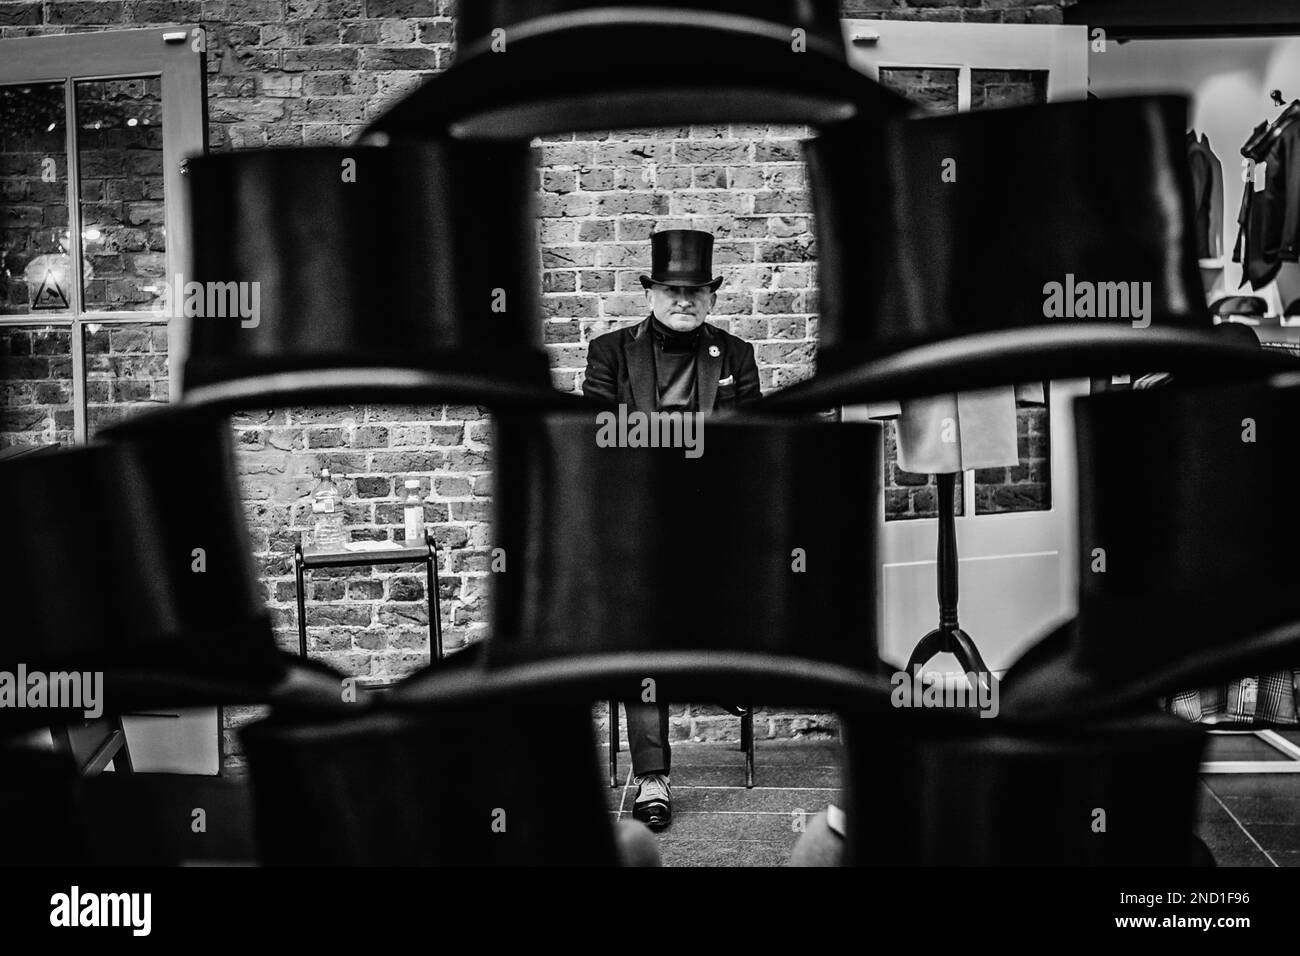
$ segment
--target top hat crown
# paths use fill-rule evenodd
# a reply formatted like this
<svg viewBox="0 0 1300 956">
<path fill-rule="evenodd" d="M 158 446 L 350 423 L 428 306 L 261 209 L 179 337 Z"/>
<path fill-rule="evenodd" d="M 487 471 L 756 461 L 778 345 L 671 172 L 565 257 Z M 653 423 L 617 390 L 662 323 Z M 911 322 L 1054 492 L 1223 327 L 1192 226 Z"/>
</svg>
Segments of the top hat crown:
<svg viewBox="0 0 1300 956">
<path fill-rule="evenodd" d="M 107 698 L 118 713 L 135 709 L 276 701 L 337 710 L 337 675 L 326 666 L 284 654 L 276 647 L 270 617 L 261 600 L 240 498 L 228 418 L 180 403 L 150 415 L 133 416 L 100 432 L 94 444 L 24 457 L 0 467 L 0 493 L 24 505 L 5 525 L 15 542 L 29 545 L 0 551 L 0 573 L 30 599 L 8 616 L 12 626 L 0 631 L 0 670 L 21 662 L 37 670 L 103 671 Z M 0 710 L 0 728 L 37 716 L 48 725 L 49 712 Z M 114 543 L 112 548 L 85 548 L 85 538 Z M 67 600 L 67 581 L 76 580 L 78 600 Z M 196 567 L 196 542 L 202 542 L 204 566 Z M 97 490 L 93 497 L 76 492 L 89 484 Z M 191 509 L 193 499 L 204 501 L 203 509 Z"/>
<path fill-rule="evenodd" d="M 650 276 L 639 276 L 643 287 L 650 288 L 653 283 L 683 286 L 709 286 L 716 291 L 724 279 L 712 275 L 712 254 L 714 238 L 710 233 L 697 230 L 678 229 L 657 232 L 651 235 L 652 251 L 652 267 Z"/>
<path fill-rule="evenodd" d="M 206 156 L 193 161 L 189 178 L 195 215 L 193 278 L 202 283 L 228 283 L 259 290 L 259 314 L 252 322 L 208 317 L 191 322 L 184 382 L 187 401 L 236 405 L 354 398 L 393 400 L 406 387 L 489 405 L 518 400 L 547 403 L 554 396 L 541 343 L 536 270 L 518 265 L 534 258 L 532 160 L 526 144 L 427 139 L 377 147 L 275 149 Z"/>
<path fill-rule="evenodd" d="M 499 432 L 498 542 L 507 552 L 526 555 L 527 569 L 493 584 L 493 640 L 487 656 L 494 667 L 565 656 L 633 652 L 693 652 L 738 658 L 772 654 L 867 672 L 876 667 L 876 623 L 871 586 L 844 588 L 843 581 L 874 581 L 872 514 L 869 497 L 852 493 L 879 474 L 877 425 L 725 420 L 709 425 L 707 454 L 690 460 L 680 450 L 598 447 L 598 424 L 588 415 L 553 414 L 522 419 L 502 417 Z M 683 581 L 668 555 L 703 526 L 720 549 L 719 570 L 706 581 Z M 791 575 L 788 541 L 824 555 L 821 565 Z M 702 489 L 726 487 L 732 492 L 718 498 Z M 765 518 L 760 528 L 752 522 L 760 503 Z M 601 494 L 573 493 L 596 487 Z"/>
<path fill-rule="evenodd" d="M 370 132 L 424 136 L 443 129 L 458 138 L 528 138 L 551 133 L 678 125 L 686 123 L 765 122 L 828 125 L 867 115 L 878 117 L 908 113 L 914 104 L 848 64 L 837 0 L 488 0 L 463 4 L 457 19 L 457 50 L 455 64 L 410 93 L 371 124 Z"/>
<path fill-rule="evenodd" d="M 1283 370 L 1290 358 L 1257 350 L 1224 353 L 1224 341 L 1213 335 L 1195 257 L 1184 138 L 1188 101 L 1179 96 L 1144 96 L 1045 104 L 922 119 L 843 124 L 805 142 L 819 249 L 820 333 L 817 376 L 765 398 L 768 407 L 826 408 L 840 403 L 934 393 L 938 381 L 944 391 L 984 388 L 1032 378 L 1096 376 L 1143 366 L 1179 373 L 1219 376 L 1247 368 Z"/>
<path fill-rule="evenodd" d="M 670 4 L 660 0 L 482 0 L 467 4 L 457 13 L 457 51 L 475 52 L 489 45 L 494 38 L 508 40 L 596 21 L 661 21 L 665 6 L 673 6 L 675 18 L 705 26 L 767 32 L 787 41 L 793 28 L 806 32 L 809 43 L 823 47 L 830 56 L 845 59 L 840 30 L 840 5 L 838 0 L 677 0 Z"/>
<path fill-rule="evenodd" d="M 1004 713 L 1017 716 L 1130 708 L 1158 696 L 1292 665 L 1300 654 L 1300 590 L 1294 586 L 1291 555 L 1300 525 L 1293 509 L 1282 506 L 1300 462 L 1292 426 L 1300 412 L 1300 377 L 1291 374 L 1263 382 L 1208 388 L 1175 387 L 1102 393 L 1075 402 L 1076 438 L 1079 464 L 1078 617 L 1028 650 L 1008 671 L 1003 686 Z"/>
</svg>

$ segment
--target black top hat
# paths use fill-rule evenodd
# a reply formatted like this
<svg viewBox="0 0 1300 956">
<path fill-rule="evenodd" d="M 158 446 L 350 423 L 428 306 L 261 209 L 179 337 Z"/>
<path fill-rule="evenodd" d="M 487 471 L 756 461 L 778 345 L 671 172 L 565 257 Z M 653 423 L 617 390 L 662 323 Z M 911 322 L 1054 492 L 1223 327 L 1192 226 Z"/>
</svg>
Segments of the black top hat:
<svg viewBox="0 0 1300 956">
<path fill-rule="evenodd" d="M 486 655 L 490 666 L 590 655 L 641 654 L 641 676 L 656 654 L 692 653 L 719 661 L 765 655 L 873 675 L 877 667 L 873 499 L 860 491 L 880 481 L 877 424 L 838 425 L 792 421 L 709 420 L 702 427 L 699 457 L 688 457 L 680 427 L 677 447 L 630 447 L 609 444 L 624 435 L 629 442 L 650 441 L 643 424 L 639 440 L 611 413 L 497 417 L 498 484 L 494 494 L 496 543 L 523 565 L 493 579 L 493 636 Z"/>
<path fill-rule="evenodd" d="M 0 466 L 0 495 L 23 504 L 7 521 L 7 546 L 0 550 L 0 571 L 26 599 L 12 609 L 0 638 L 0 669 L 24 662 L 31 671 L 103 671 L 108 713 L 154 706 L 194 706 L 295 700 L 328 711 L 340 708 L 339 673 L 278 651 L 267 612 L 260 599 L 232 460 L 228 421 L 190 409 L 167 409 L 171 427 L 159 416 L 142 416 L 104 431 L 93 445 L 22 458 Z M 38 711 L 0 709 L 0 718 L 7 722 Z"/>
<path fill-rule="evenodd" d="M 431 78 L 374 122 L 370 131 L 425 134 L 446 129 L 456 135 L 523 139 L 554 132 L 720 122 L 831 123 L 865 114 L 884 115 L 906 113 L 913 105 L 847 64 L 838 0 L 488 0 L 463 5 L 458 17 L 456 62 L 450 69 Z"/>
<path fill-rule="evenodd" d="M 1079 866 L 1186 865 L 1197 861 L 1193 839 L 1200 762 L 1206 729 L 1160 713 L 1103 721 L 1074 722 L 1064 726 L 1034 726 L 1002 719 L 938 722 L 926 726 L 910 721 L 897 727 L 881 720 L 847 727 L 846 788 L 853 820 L 889 820 L 887 827 L 853 825 L 845 849 L 853 865 L 924 866 Z M 1102 835 L 1077 821 L 1090 821 L 1097 806 L 1105 807 L 1110 825 Z"/>
<path fill-rule="evenodd" d="M 678 229 L 657 232 L 651 235 L 652 253 L 652 265 L 651 276 L 641 275 L 640 280 L 643 286 L 648 289 L 655 283 L 684 286 L 708 286 L 716 291 L 724 279 L 712 276 L 712 253 L 714 241 L 713 235 L 705 231 Z"/>
<path fill-rule="evenodd" d="M 328 723 L 272 718 L 246 727 L 240 734 L 248 758 L 258 822 L 260 862 L 267 865 L 612 865 L 617 862 L 613 834 L 599 783 L 590 703 L 584 700 L 550 701 L 543 712 L 530 704 L 474 695 L 466 698 L 427 700 L 419 713 L 372 713 Z M 508 806 L 508 830 L 464 825 L 464 821 L 485 811 Z"/>
<path fill-rule="evenodd" d="M 1288 367 L 1290 357 L 1253 350 L 1237 353 L 1213 335 L 1193 252 L 1184 137 L 1186 99 L 1162 96 L 1070 102 L 885 123 L 854 123 L 826 131 L 806 143 L 818 233 L 821 310 L 817 376 L 765 398 L 768 407 L 820 407 L 867 400 L 998 385 L 1030 378 L 1100 375 L 1146 367 L 1185 372 Z"/>
<path fill-rule="evenodd" d="M 217 288 L 257 289 L 257 317 L 210 315 L 191 319 L 184 376 L 185 400 L 240 408 L 266 403 L 400 399 L 404 396 L 498 405 L 523 402 L 553 406 L 575 400 L 552 389 L 541 333 L 534 227 L 533 161 L 526 144 L 433 140 L 374 147 L 279 149 L 207 156 L 192 162 L 189 176 L 193 208 L 193 281 Z"/>
<path fill-rule="evenodd" d="M 1294 439 L 1295 422 L 1300 420 L 1300 377 L 1280 375 L 1274 383 L 1102 393 L 1075 402 L 1079 469 L 1079 610 L 1077 618 L 1029 650 L 1009 671 L 1002 684 L 1004 714 L 1029 717 L 1052 713 L 1082 717 L 1096 711 L 1121 709 L 1165 694 L 1297 663 L 1300 658 L 1300 590 L 1294 586 L 1294 544 L 1300 534 L 1300 513 L 1287 506 L 1294 476 L 1300 469 L 1300 445 Z"/>
</svg>

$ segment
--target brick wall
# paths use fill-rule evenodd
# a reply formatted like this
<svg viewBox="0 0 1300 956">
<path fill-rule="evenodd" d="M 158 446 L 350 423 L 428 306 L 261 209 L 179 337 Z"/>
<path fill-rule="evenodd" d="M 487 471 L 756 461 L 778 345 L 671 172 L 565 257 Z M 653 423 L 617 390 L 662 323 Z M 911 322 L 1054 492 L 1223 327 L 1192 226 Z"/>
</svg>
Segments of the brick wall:
<svg viewBox="0 0 1300 956">
<path fill-rule="evenodd" d="M 344 477 L 345 517 L 354 539 L 403 540 L 404 481 L 420 479 L 425 511 L 428 527 L 443 554 L 439 578 L 445 648 L 454 650 L 485 633 L 492 453 L 488 445 L 489 420 L 478 406 L 395 406 L 312 407 L 239 414 L 233 421 L 249 525 L 281 643 L 296 648 L 296 608 L 292 559 L 295 546 L 311 524 L 308 497 L 323 466 Z M 429 658 L 427 599 L 423 566 L 399 566 L 371 569 L 323 569 L 308 572 L 308 648 L 348 673 L 377 677 L 393 677 L 424 666 Z"/>
<path fill-rule="evenodd" d="M 715 322 L 755 343 L 765 390 L 796 381 L 812 372 L 816 337 L 816 252 L 796 128 L 731 126 L 647 130 L 550 138 L 538 143 L 545 334 L 558 387 L 577 388 L 589 339 L 645 315 L 637 275 L 648 263 L 647 235 L 656 228 L 691 226 L 715 232 L 722 288 Z M 210 143 L 213 150 L 347 143 L 392 101 L 453 60 L 454 0 L 0 0 L 0 38 L 200 21 L 208 30 Z M 326 464 L 347 479 L 347 519 L 355 537 L 401 539 L 402 481 L 418 477 L 430 525 L 446 555 L 439 581 L 447 646 L 454 649 L 485 634 L 491 459 L 488 418 L 474 407 L 369 407 L 250 410 L 233 420 L 250 529 L 281 644 L 296 647 L 291 559 L 293 544 L 308 523 L 305 497 Z M 386 677 L 411 671 L 428 660 L 423 577 L 413 566 L 373 573 L 315 572 L 310 585 L 309 634 L 313 652 L 350 673 Z M 69 437 L 68 370 L 57 353 L 58 332 L 0 332 L 0 371 L 6 383 L 0 441 Z M 165 349 L 156 334 L 130 329 L 94 337 L 88 397 L 100 416 L 126 413 L 133 402 L 166 400 Z M 1012 0 L 844 0 L 846 17 L 1059 23 L 1064 4 Z M 680 737 L 735 736 L 734 719 L 692 704 L 675 712 L 674 733 Z M 834 721 L 827 715 L 761 714 L 757 730 L 778 735 L 824 732 Z M 924 486 L 900 485 L 892 474 L 900 513 L 925 514 Z M 1015 94 L 1024 78 L 1001 77 L 987 83 L 989 104 Z M 0 169 L 0 203 L 26 199 L 6 177 Z M 231 728 L 248 714 L 231 712 Z"/>
</svg>

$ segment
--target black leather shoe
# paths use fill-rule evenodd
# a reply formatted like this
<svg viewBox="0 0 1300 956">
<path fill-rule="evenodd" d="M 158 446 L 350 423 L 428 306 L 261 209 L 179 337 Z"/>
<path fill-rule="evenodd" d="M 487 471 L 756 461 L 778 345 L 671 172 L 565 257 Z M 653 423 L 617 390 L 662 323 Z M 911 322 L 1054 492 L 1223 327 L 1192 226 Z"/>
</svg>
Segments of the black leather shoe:
<svg viewBox="0 0 1300 956">
<path fill-rule="evenodd" d="M 634 804 L 633 818 L 655 831 L 660 831 L 667 828 L 671 821 L 671 807 L 669 803 L 657 800 Z"/>
<path fill-rule="evenodd" d="M 656 831 L 664 829 L 671 823 L 671 794 L 668 775 L 655 773 L 637 776 L 638 792 L 633 809 L 633 818 Z"/>
</svg>

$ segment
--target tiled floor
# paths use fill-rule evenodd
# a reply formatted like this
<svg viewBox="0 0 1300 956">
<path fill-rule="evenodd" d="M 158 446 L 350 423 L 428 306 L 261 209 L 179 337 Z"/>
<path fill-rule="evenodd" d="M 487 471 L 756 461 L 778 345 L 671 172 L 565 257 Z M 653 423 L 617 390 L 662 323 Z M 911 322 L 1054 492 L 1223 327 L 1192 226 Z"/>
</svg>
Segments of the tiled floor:
<svg viewBox="0 0 1300 956">
<path fill-rule="evenodd" d="M 1202 776 L 1198 815 L 1198 832 L 1221 866 L 1300 866 L 1300 774 L 1206 774 Z M 1278 760 L 1281 754 L 1249 735 L 1212 735 L 1209 760 Z M 1300 745 L 1300 731 L 1286 731 L 1281 736 Z"/>
<path fill-rule="evenodd" d="M 664 866 L 784 866 L 799 835 L 795 825 L 801 812 L 809 818 L 839 797 L 841 750 L 835 742 L 759 741 L 756 748 L 755 788 L 745 789 L 745 754 L 734 744 L 673 743 L 672 752 L 673 823 L 658 838 Z M 608 791 L 612 815 L 629 820 L 636 789 L 632 784 L 627 750 L 622 750 L 619 763 L 625 785 Z"/>
<path fill-rule="evenodd" d="M 798 837 L 796 822 L 801 813 L 811 816 L 839 797 L 842 750 L 837 742 L 759 741 L 756 752 L 756 787 L 744 788 L 744 754 L 733 744 L 675 743 L 672 752 L 673 824 L 657 838 L 665 866 L 784 866 Z M 1300 866 L 1300 774 L 1203 774 L 1198 799 L 1198 832 L 1221 866 Z M 1251 736 L 1213 735 L 1209 760 L 1278 760 L 1283 756 Z M 625 748 L 619 762 L 625 784 L 607 792 L 612 817 L 630 818 L 634 792 Z M 1282 735 L 1300 745 L 1300 731 Z"/>
</svg>

